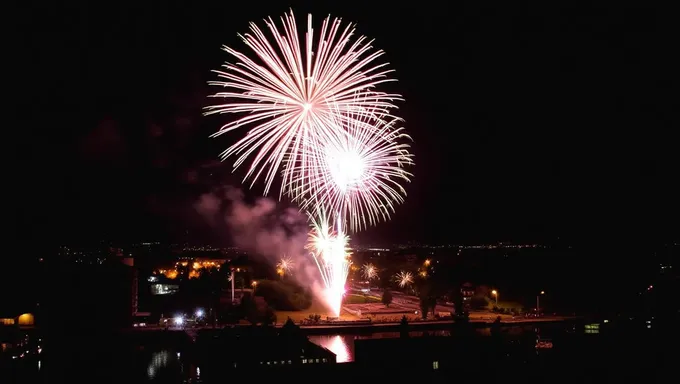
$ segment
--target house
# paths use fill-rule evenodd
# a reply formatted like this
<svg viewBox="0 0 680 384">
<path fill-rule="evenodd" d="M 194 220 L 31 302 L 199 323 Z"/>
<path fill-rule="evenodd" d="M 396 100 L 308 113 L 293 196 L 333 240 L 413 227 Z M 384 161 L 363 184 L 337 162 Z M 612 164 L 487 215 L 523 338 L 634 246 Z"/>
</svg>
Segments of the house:
<svg viewBox="0 0 680 384">
<path fill-rule="evenodd" d="M 333 352 L 313 343 L 291 322 L 278 329 L 271 327 L 242 327 L 217 331 L 207 330 L 199 332 L 196 341 L 200 351 L 206 351 L 205 364 L 216 366 L 221 370 L 230 369 L 283 369 L 291 367 L 301 367 L 336 364 L 336 356 Z"/>
</svg>

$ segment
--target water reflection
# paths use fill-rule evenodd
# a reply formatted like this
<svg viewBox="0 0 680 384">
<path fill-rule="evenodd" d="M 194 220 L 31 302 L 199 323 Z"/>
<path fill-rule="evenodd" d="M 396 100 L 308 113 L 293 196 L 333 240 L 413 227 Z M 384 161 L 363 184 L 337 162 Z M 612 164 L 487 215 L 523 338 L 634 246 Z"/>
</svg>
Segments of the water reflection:
<svg viewBox="0 0 680 384">
<path fill-rule="evenodd" d="M 330 342 L 327 348 L 332 352 L 336 354 L 336 362 L 339 363 L 350 362 L 350 355 L 347 344 L 346 344 L 344 339 L 339 335 L 337 335 L 330 338 Z"/>
<path fill-rule="evenodd" d="M 167 367 L 170 361 L 170 353 L 166 350 L 153 353 L 148 366 L 147 371 L 147 375 L 149 379 L 155 378 L 159 371 L 164 368 Z"/>
<path fill-rule="evenodd" d="M 354 361 L 354 340 L 361 339 L 392 338 L 397 338 L 402 335 L 398 332 L 376 332 L 378 333 L 359 335 L 337 335 L 327 336 L 315 335 L 309 337 L 310 341 L 327 349 L 336 354 L 336 363 L 342 363 Z M 426 333 L 431 336 L 450 336 L 449 330 L 439 330 L 426 332 L 418 331 L 409 332 L 409 336 L 414 337 L 421 337 Z"/>
</svg>

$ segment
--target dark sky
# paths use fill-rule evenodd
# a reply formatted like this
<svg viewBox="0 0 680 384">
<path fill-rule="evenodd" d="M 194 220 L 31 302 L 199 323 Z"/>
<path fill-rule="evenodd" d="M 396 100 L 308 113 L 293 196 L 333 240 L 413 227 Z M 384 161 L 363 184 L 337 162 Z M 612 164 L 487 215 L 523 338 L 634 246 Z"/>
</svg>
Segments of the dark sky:
<svg viewBox="0 0 680 384">
<path fill-rule="evenodd" d="M 19 132 L 16 142 L 4 141 L 10 170 L 6 177 L 13 194 L 7 205 L 16 223 L 14 237 L 26 241 L 66 242 L 99 238 L 120 239 L 179 239 L 186 230 L 197 241 L 229 236 L 213 233 L 191 207 L 200 194 L 219 184 L 238 184 L 240 177 L 229 176 L 232 165 L 215 161 L 233 137 L 207 138 L 227 117 L 203 117 L 200 109 L 208 103 L 210 72 L 229 57 L 219 49 L 223 43 L 243 49 L 235 34 L 246 31 L 248 22 L 284 13 L 290 4 L 301 18 L 311 11 L 319 19 L 329 13 L 358 23 L 358 32 L 376 39 L 375 45 L 385 51 L 400 83 L 395 88 L 407 98 L 400 111 L 414 140 L 416 165 L 406 204 L 399 207 L 392 221 L 356 236 L 361 242 L 424 241 L 428 242 L 549 241 L 559 237 L 569 242 L 617 240 L 648 241 L 678 239 L 679 222 L 678 68 L 676 20 L 664 9 L 612 7 L 572 8 L 476 8 L 477 2 L 442 2 L 346 1 L 240 2 L 186 2 L 185 6 L 148 7 L 134 1 L 55 8 L 33 7 L 17 14 L 18 71 L 11 103 L 16 122 L 4 130 Z"/>
</svg>

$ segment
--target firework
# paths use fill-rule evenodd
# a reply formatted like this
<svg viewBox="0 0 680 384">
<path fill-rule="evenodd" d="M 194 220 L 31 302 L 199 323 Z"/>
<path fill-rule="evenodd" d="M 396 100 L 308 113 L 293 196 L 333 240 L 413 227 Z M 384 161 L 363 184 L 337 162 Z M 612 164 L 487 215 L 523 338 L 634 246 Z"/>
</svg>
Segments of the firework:
<svg viewBox="0 0 680 384">
<path fill-rule="evenodd" d="M 409 145 L 402 141 L 411 140 L 398 125 L 399 120 L 393 117 L 387 121 L 360 115 L 352 115 L 343 120 L 334 122 L 338 128 L 327 133 L 321 138 L 310 137 L 303 145 L 304 161 L 290 166 L 293 182 L 283 185 L 293 199 L 299 202 L 303 209 L 314 204 L 323 204 L 327 212 L 338 213 L 340 219 L 349 224 L 350 231 L 356 231 L 378 222 L 388 220 L 395 209 L 395 204 L 403 203 L 406 193 L 400 182 L 408 181 L 412 175 L 403 168 L 413 164 L 412 156 L 409 152 Z"/>
<path fill-rule="evenodd" d="M 210 83 L 227 89 L 212 96 L 225 99 L 224 103 L 207 107 L 207 114 L 239 114 L 237 118 L 221 127 L 214 137 L 242 127 L 250 127 L 248 134 L 223 152 L 222 159 L 238 155 L 233 168 L 241 166 L 249 157 L 254 156 L 245 177 L 255 183 L 260 176 L 265 178 L 265 194 L 267 194 L 277 173 L 281 170 L 284 179 L 291 183 L 293 175 L 282 165 L 285 159 L 304 162 L 304 154 L 300 149 L 303 142 L 318 140 L 314 136 L 325 130 L 328 136 L 334 136 L 335 122 L 358 116 L 373 117 L 387 115 L 400 96 L 374 91 L 376 85 L 391 81 L 386 64 L 377 63 L 384 52 L 373 48 L 365 36 L 354 37 L 354 25 L 350 24 L 342 27 L 340 19 L 325 18 L 317 35 L 312 27 L 312 16 L 308 16 L 305 38 L 300 38 L 293 11 L 281 18 L 283 30 L 270 18 L 263 21 L 271 33 L 270 37 L 254 23 L 250 23 L 250 32 L 239 36 L 257 59 L 226 46 L 224 50 L 236 59 L 236 64 L 225 63 L 222 70 L 215 71 L 221 79 Z"/>
<path fill-rule="evenodd" d="M 310 218 L 312 222 L 312 229 L 310 233 L 310 240 L 307 246 L 315 260 L 325 286 L 324 295 L 324 300 L 335 316 L 339 316 L 347 278 L 351 262 L 348 257 L 348 238 L 342 231 L 341 223 L 338 221 L 336 227 L 332 228 L 328 223 L 327 216 L 322 208 L 318 208 L 315 216 L 310 214 Z"/>
<path fill-rule="evenodd" d="M 377 276 L 377 269 L 373 264 L 369 263 L 368 263 L 362 266 L 362 273 L 364 277 L 368 280 L 372 280 L 376 278 Z"/>
<path fill-rule="evenodd" d="M 277 265 L 276 264 L 277 272 L 278 274 L 283 276 L 284 275 L 294 268 L 294 263 L 292 259 L 286 256 L 284 256 L 284 258 L 283 256 Z"/>
<path fill-rule="evenodd" d="M 400 271 L 395 277 L 395 279 L 400 287 L 403 288 L 413 283 L 413 277 L 412 273 L 404 271 Z"/>
</svg>

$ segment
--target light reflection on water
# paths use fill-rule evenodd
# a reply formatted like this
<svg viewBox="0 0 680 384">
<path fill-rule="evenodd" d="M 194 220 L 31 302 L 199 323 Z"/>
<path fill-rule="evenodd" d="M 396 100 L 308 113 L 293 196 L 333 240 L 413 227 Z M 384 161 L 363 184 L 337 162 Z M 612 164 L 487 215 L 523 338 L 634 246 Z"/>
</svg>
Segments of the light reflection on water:
<svg viewBox="0 0 680 384">
<path fill-rule="evenodd" d="M 317 335 L 309 336 L 310 341 L 327 349 L 336 354 L 336 359 L 337 363 L 354 362 L 354 340 L 361 339 L 392 338 L 396 338 L 400 337 L 400 332 L 379 332 L 374 334 L 358 335 Z M 450 336 L 450 332 L 445 330 L 426 332 L 432 336 Z M 424 332 L 409 332 L 409 336 L 416 337 L 423 336 Z"/>
<path fill-rule="evenodd" d="M 169 377 L 180 377 L 184 382 L 201 383 L 201 371 L 200 367 L 186 360 L 180 352 L 176 352 L 169 350 L 159 350 L 153 352 L 149 357 L 146 371 L 147 381 L 160 381 L 164 382 Z"/>
<path fill-rule="evenodd" d="M 167 350 L 163 350 L 158 352 L 154 352 L 151 357 L 147 370 L 147 375 L 149 379 L 155 378 L 159 370 L 163 369 L 163 368 L 167 367 L 170 361 L 170 354 Z"/>
</svg>

